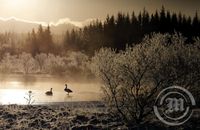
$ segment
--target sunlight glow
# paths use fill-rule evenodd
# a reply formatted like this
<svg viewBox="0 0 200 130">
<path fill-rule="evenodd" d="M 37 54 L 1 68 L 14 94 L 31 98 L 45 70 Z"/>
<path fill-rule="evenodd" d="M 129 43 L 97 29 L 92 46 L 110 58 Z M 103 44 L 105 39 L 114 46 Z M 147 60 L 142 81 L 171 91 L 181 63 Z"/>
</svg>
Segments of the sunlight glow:
<svg viewBox="0 0 200 130">
<path fill-rule="evenodd" d="M 4 89 L 0 91 L 0 95 L 1 93 L 0 98 L 1 104 L 26 104 L 26 100 L 24 98 L 26 95 L 26 91 L 24 90 L 8 89 Z"/>
<path fill-rule="evenodd" d="M 13 86 L 17 86 L 21 83 L 18 81 L 12 81 L 9 83 Z"/>
<path fill-rule="evenodd" d="M 7 5 L 11 7 L 12 8 L 20 7 L 24 6 L 27 0 L 5 0 L 7 1 Z"/>
<path fill-rule="evenodd" d="M 8 13 L 13 12 L 25 9 L 32 6 L 33 4 L 33 0 L 3 0 L 4 9 L 8 9 L 10 12 Z M 22 11 L 21 13 L 23 13 Z M 27 13 L 26 11 L 25 13 Z"/>
</svg>

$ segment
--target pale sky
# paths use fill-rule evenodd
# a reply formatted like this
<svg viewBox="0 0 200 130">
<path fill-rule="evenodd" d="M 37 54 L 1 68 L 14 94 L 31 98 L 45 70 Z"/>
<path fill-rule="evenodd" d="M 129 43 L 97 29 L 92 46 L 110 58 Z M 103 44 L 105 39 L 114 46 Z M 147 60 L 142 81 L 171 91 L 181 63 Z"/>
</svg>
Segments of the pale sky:
<svg viewBox="0 0 200 130">
<path fill-rule="evenodd" d="M 83 21 L 94 18 L 103 19 L 109 14 L 116 14 L 119 12 L 131 12 L 134 10 L 136 14 L 140 11 L 142 11 L 144 7 L 151 12 L 156 10 L 154 9 L 160 9 L 163 4 L 167 10 L 168 9 L 173 12 L 177 12 L 181 11 L 183 13 L 187 15 L 193 15 L 197 9 L 199 13 L 200 5 L 200 0 L 0 0 L 0 18 L 6 18 L 15 17 L 21 19 L 33 21 L 37 21 L 49 23 L 50 22 L 57 22 L 59 19 L 66 18 L 70 19 L 72 21 Z"/>
</svg>

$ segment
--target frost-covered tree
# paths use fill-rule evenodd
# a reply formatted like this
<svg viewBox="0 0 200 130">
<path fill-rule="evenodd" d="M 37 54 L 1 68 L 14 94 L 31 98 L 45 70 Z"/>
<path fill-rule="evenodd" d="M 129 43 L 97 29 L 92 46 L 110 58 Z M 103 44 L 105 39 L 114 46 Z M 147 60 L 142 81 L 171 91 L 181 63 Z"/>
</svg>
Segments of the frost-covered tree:
<svg viewBox="0 0 200 130">
<path fill-rule="evenodd" d="M 18 66 L 16 65 L 17 63 L 17 56 L 10 55 L 10 53 L 6 53 L 3 57 L 3 58 L 0 63 L 0 69 L 2 73 L 6 73 L 15 72 L 16 71 Z"/>
<path fill-rule="evenodd" d="M 68 53 L 67 62 L 68 66 L 74 67 L 82 69 L 85 69 L 86 63 L 88 60 L 89 59 L 87 55 L 81 52 L 70 52 Z"/>
<path fill-rule="evenodd" d="M 85 54 L 81 52 L 77 52 L 71 51 L 73 52 L 68 52 L 66 57 L 65 60 L 64 59 L 67 69 L 66 67 L 66 72 L 67 76 L 73 77 L 74 76 L 80 79 L 80 78 L 84 80 L 85 79 L 89 78 L 90 75 L 91 77 L 91 72 L 89 68 L 90 66 L 88 65 L 89 61 L 89 57 Z"/>
<path fill-rule="evenodd" d="M 46 63 L 45 65 L 47 58 L 47 54 L 45 53 L 39 53 L 41 54 L 37 54 L 35 57 L 36 62 L 39 69 L 40 74 L 41 73 L 44 73 L 45 69 L 45 67 Z"/>
<path fill-rule="evenodd" d="M 25 74 L 34 73 L 35 72 L 37 68 L 36 65 L 36 61 L 35 60 L 30 53 L 26 53 L 24 52 L 18 56 L 18 65 L 21 67 L 19 67 L 22 73 L 23 72 Z"/>
<path fill-rule="evenodd" d="M 150 120 L 154 101 L 160 89 L 174 85 L 179 85 L 186 88 L 190 90 L 193 94 L 198 95 L 199 89 L 198 85 L 200 82 L 200 55 L 198 46 L 197 42 L 190 44 L 186 44 L 185 41 L 186 39 L 180 34 L 168 35 L 170 34 L 153 34 L 153 35 L 145 37 L 143 41 L 139 44 L 132 47 L 127 47 L 125 51 L 118 52 L 118 53 L 114 50 L 105 48 L 98 51 L 92 59 L 91 65 L 92 70 L 96 75 L 101 80 L 103 84 L 103 88 L 105 96 L 105 100 L 115 113 L 117 111 L 124 121 L 130 125 L 133 125 L 133 122 L 140 124 Z"/>
<path fill-rule="evenodd" d="M 47 58 L 45 62 L 45 68 L 48 73 L 53 74 L 60 74 L 64 72 L 65 72 L 65 68 L 64 57 L 58 56 L 57 54 L 57 56 L 53 54 L 48 54 Z"/>
</svg>

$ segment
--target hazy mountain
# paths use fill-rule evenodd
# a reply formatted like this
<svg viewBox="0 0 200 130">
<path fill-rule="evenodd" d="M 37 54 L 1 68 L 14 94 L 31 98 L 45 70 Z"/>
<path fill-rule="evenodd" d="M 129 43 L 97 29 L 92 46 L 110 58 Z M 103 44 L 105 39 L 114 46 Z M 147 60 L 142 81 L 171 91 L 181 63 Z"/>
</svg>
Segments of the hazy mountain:
<svg viewBox="0 0 200 130">
<path fill-rule="evenodd" d="M 68 29 L 69 31 L 73 29 L 78 29 L 80 28 L 72 24 L 68 23 L 69 24 L 61 24 L 54 26 L 56 25 L 51 25 L 51 31 L 56 34 L 58 34 L 65 33 Z"/>
<path fill-rule="evenodd" d="M 6 20 L 0 19 L 0 32 L 14 32 L 19 33 L 30 32 L 33 28 L 37 29 L 40 24 L 40 23 L 23 20 L 20 20 L 15 18 L 11 18 Z M 79 27 L 76 26 L 70 23 L 62 23 L 64 24 L 59 24 L 55 26 L 56 25 L 50 25 L 52 33 L 60 34 L 66 32 L 66 30 L 78 29 Z"/>
</svg>

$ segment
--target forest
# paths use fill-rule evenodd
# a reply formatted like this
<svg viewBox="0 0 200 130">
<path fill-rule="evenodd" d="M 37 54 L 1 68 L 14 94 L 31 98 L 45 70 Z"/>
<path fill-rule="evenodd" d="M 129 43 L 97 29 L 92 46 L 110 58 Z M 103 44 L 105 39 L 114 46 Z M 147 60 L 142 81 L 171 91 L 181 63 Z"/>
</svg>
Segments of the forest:
<svg viewBox="0 0 200 130">
<path fill-rule="evenodd" d="M 104 21 L 98 20 L 93 21 L 88 25 L 78 29 L 74 29 L 71 31 L 65 30 L 67 32 L 61 35 L 53 34 L 50 29 L 50 26 L 45 27 L 41 25 L 36 29 L 34 29 L 30 32 L 26 33 L 5 32 L 0 34 L 0 56 L 1 60 L 0 69 L 1 73 L 22 73 L 27 74 L 31 73 L 58 74 L 64 73 L 68 70 L 75 72 L 80 72 L 87 69 L 86 68 L 88 60 L 94 55 L 96 51 L 103 47 L 114 48 L 119 52 L 121 50 L 125 50 L 127 46 L 135 46 L 136 44 L 140 44 L 145 35 L 150 35 L 153 33 L 160 33 L 162 34 L 167 33 L 172 34 L 177 32 L 181 34 L 188 39 L 184 42 L 187 44 L 194 42 L 194 40 L 200 33 L 200 21 L 197 12 L 195 13 L 194 17 L 187 16 L 183 14 L 179 13 L 173 13 L 169 11 L 162 7 L 159 11 L 155 11 L 155 12 L 151 14 L 147 11 L 145 9 L 136 16 L 133 10 L 132 14 L 119 13 L 117 16 L 112 15 L 107 17 Z M 13 66 L 14 63 L 17 66 Z"/>
</svg>

